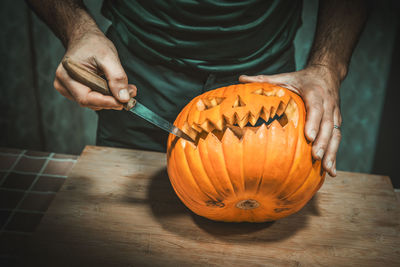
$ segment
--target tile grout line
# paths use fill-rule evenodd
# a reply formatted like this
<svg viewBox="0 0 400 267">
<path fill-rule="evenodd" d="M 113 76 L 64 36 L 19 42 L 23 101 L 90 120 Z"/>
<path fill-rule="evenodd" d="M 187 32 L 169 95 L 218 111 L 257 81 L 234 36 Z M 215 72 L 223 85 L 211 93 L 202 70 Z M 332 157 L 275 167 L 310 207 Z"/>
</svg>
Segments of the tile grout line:
<svg viewBox="0 0 400 267">
<path fill-rule="evenodd" d="M 2 191 L 15 192 L 19 192 L 23 193 L 27 191 L 22 189 L 5 188 L 0 188 L 0 192 Z M 59 191 L 41 191 L 31 190 L 30 193 L 37 194 L 55 194 Z"/>
<path fill-rule="evenodd" d="M 3 225 L 0 230 L 0 234 L 4 232 L 5 230 L 5 229 L 10 222 L 14 216 L 16 212 L 20 207 L 30 191 L 31 191 L 33 187 L 36 183 L 39 178 L 47 166 L 50 160 L 53 156 L 56 153 L 50 153 L 49 157 L 47 158 L 39 172 L 37 174 L 35 178 L 28 189 L 24 194 L 20 201 L 18 203 L 14 210 L 11 213 L 6 221 Z M 25 149 L 24 152 L 25 154 Z"/>
<path fill-rule="evenodd" d="M 51 159 L 52 161 L 69 162 L 67 161 L 76 162 L 77 160 L 78 159 L 69 158 L 53 158 Z M 25 155 L 24 153 L 23 157 L 25 158 L 32 159 L 48 159 L 49 156 L 35 156 Z M 19 156 L 20 154 L 9 153 L 1 152 L 0 151 L 0 156 Z"/>
<path fill-rule="evenodd" d="M 25 152 L 26 154 L 26 150 L 22 150 L 18 156 L 17 157 L 15 161 L 7 171 L 6 169 L 6 174 L 2 178 L 0 182 L 0 186 L 2 186 L 6 179 L 16 166 L 23 155 Z"/>
<path fill-rule="evenodd" d="M 18 212 L 33 214 L 43 214 L 46 212 L 44 211 L 31 210 L 21 209 L 6 209 L 0 208 L 0 211 L 11 211 L 16 210 L 14 211 Z"/>
<path fill-rule="evenodd" d="M 43 173 L 45 174 L 41 174 L 42 177 L 47 177 L 60 178 L 65 179 L 69 176 L 65 175 L 62 175 L 50 174 Z M 35 175 L 36 177 L 37 173 L 38 172 L 32 172 L 20 171 L 12 170 L 14 171 L 10 171 L 13 173 L 25 175 Z M 0 171 L 4 171 L 2 170 L 4 169 L 0 169 Z M 5 171 L 7 171 L 7 170 L 3 170 Z"/>
</svg>

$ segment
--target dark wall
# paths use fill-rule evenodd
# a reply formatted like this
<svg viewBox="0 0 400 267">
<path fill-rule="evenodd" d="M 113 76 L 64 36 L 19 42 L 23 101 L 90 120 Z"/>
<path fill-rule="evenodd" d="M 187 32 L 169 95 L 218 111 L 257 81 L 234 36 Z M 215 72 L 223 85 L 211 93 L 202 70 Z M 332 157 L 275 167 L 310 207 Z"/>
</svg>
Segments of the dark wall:
<svg viewBox="0 0 400 267">
<path fill-rule="evenodd" d="M 389 175 L 395 188 L 400 188 L 400 177 L 397 164 L 400 148 L 400 143 L 399 139 L 400 135 L 399 102 L 400 92 L 399 94 L 400 86 L 400 28 L 398 27 L 396 36 L 395 45 L 396 48 L 393 53 L 391 67 L 386 89 L 386 96 L 379 126 L 379 132 L 372 173 Z"/>
<path fill-rule="evenodd" d="M 0 83 L 1 92 L 0 99 L 0 146 L 6 146 L 66 153 L 79 154 L 85 145 L 95 143 L 95 135 L 97 120 L 96 114 L 92 110 L 82 108 L 58 94 L 53 88 L 54 72 L 64 52 L 62 45 L 42 22 L 31 12 L 23 1 L 3 0 L 0 4 L 0 22 L 3 27 L 1 32 L 0 57 L 1 62 Z M 392 58 L 399 54 L 394 54 L 396 30 L 398 26 L 398 11 L 394 1 L 371 1 L 372 6 L 369 20 L 353 55 L 348 76 L 341 87 L 341 101 L 343 120 L 342 132 L 343 138 L 339 152 L 337 166 L 339 170 L 363 172 L 379 171 L 379 173 L 389 174 L 389 167 L 381 162 L 389 162 L 387 152 L 388 142 L 381 146 L 382 142 L 388 140 L 387 134 L 393 134 L 393 119 L 386 118 L 388 112 L 384 110 L 385 96 L 389 96 L 389 101 L 393 98 L 387 90 L 398 84 L 394 70 L 399 65 L 392 65 Z M 295 40 L 297 69 L 303 68 L 311 45 L 315 28 L 318 0 L 304 0 L 303 23 Z M 109 23 L 99 12 L 101 0 L 85 0 L 86 3 L 102 29 L 106 29 Z M 385 116 L 381 123 L 382 114 Z M 394 154 L 390 157 L 395 158 Z"/>
</svg>

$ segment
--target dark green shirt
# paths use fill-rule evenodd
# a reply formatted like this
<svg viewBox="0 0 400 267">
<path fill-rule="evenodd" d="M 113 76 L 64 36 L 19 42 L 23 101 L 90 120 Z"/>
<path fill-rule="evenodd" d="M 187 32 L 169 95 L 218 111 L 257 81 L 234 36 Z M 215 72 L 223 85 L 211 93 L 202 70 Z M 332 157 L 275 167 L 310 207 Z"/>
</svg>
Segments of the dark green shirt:
<svg viewBox="0 0 400 267">
<path fill-rule="evenodd" d="M 180 111 L 192 98 L 208 90 L 237 83 L 239 74 L 255 75 L 260 74 L 272 74 L 295 71 L 293 41 L 296 31 L 301 23 L 301 1 L 289 0 L 270 1 L 266 0 L 225 1 L 221 0 L 184 1 L 150 0 L 139 1 L 119 0 L 104 0 L 103 14 L 113 22 L 106 35 L 115 45 L 130 83 L 135 84 L 138 89 L 137 100 L 169 121 L 173 122 Z M 167 133 L 128 112 L 109 110 L 100 110 L 97 134 L 97 144 L 101 145 L 161 151 L 165 151 Z"/>
<path fill-rule="evenodd" d="M 292 48 L 295 35 L 298 28 L 301 24 L 301 13 L 302 1 L 288 0 L 247 0 L 243 1 L 225 0 L 177 0 L 173 1 L 161 0 L 105 0 L 102 11 L 105 16 L 110 19 L 123 42 L 134 55 L 162 64 L 211 73 L 215 72 L 242 73 L 249 69 L 265 68 L 267 66 L 274 66 L 278 70 L 282 54 Z"/>
</svg>

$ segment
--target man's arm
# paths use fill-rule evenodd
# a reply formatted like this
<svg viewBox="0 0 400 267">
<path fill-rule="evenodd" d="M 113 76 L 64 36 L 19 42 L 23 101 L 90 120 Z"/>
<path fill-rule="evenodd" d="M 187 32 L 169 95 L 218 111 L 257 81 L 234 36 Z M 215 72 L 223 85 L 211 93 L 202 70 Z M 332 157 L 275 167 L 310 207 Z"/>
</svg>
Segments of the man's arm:
<svg viewBox="0 0 400 267">
<path fill-rule="evenodd" d="M 366 19 L 366 7 L 364 1 L 360 0 L 347 1 L 343 0 L 337 1 L 321 0 L 319 4 L 318 21 L 314 40 L 307 65 L 304 69 L 296 72 L 273 75 L 242 76 L 238 79 L 242 82 L 267 82 L 284 85 L 301 95 L 305 103 L 307 111 L 307 116 L 305 128 L 305 134 L 308 140 L 313 142 L 312 154 L 315 159 L 322 159 L 322 166 L 332 176 L 336 176 L 336 156 L 341 137 L 340 128 L 342 120 L 340 112 L 339 95 L 340 85 L 347 73 L 350 59 Z"/>
<path fill-rule="evenodd" d="M 106 38 L 93 19 L 89 14 L 82 0 L 26 0 L 30 6 L 35 12 L 51 29 L 54 33 L 61 41 L 66 48 L 65 55 L 81 63 L 90 69 L 106 76 L 110 89 L 115 97 L 102 95 L 72 79 L 60 63 L 56 71 L 54 86 L 62 95 L 77 102 L 82 106 L 91 108 L 95 110 L 106 109 L 122 109 L 122 102 L 127 102 L 129 98 L 136 95 L 136 87 L 133 85 L 128 85 L 128 79 L 121 65 L 116 48 L 110 40 Z"/>
</svg>

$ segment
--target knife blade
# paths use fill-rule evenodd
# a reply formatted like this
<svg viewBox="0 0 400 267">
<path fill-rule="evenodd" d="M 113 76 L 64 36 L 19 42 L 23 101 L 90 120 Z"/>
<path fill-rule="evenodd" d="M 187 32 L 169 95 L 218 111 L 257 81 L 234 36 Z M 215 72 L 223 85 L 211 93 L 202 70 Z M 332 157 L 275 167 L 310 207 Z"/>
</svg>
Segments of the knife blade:
<svg viewBox="0 0 400 267">
<path fill-rule="evenodd" d="M 63 66 L 67 71 L 70 76 L 75 80 L 87 86 L 93 90 L 105 95 L 112 95 L 112 94 L 108 86 L 107 81 L 97 74 L 91 71 L 86 68 L 81 64 L 73 60 L 68 57 L 65 57 L 62 62 Z M 145 106 L 137 101 L 132 97 L 127 103 L 123 103 L 124 109 L 142 118 L 156 126 L 168 132 L 193 143 L 195 141 L 180 129 Z"/>
</svg>

